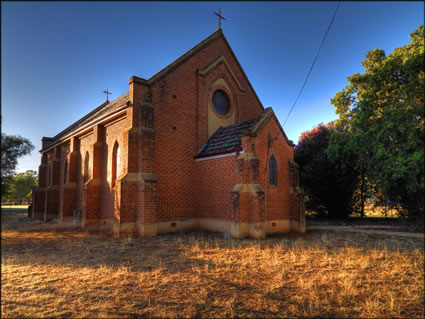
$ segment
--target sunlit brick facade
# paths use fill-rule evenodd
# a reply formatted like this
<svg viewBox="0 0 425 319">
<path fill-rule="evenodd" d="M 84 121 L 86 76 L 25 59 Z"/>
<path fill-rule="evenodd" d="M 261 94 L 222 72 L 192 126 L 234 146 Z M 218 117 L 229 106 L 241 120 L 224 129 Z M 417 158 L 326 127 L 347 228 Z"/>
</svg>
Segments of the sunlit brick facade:
<svg viewBox="0 0 425 319">
<path fill-rule="evenodd" d="M 129 80 L 129 91 L 112 102 L 107 101 L 53 138 L 43 138 L 39 171 L 39 186 L 33 193 L 33 218 L 48 220 L 57 219 L 59 223 L 79 223 L 83 228 L 111 231 L 115 234 L 136 233 L 142 236 L 151 236 L 161 233 L 192 229 L 199 229 L 228 233 L 235 237 L 264 238 L 269 232 L 305 231 L 302 192 L 298 184 L 298 167 L 293 160 L 293 144 L 287 138 L 271 108 L 264 109 L 222 32 L 219 30 L 148 80 L 133 76 Z M 273 156 L 272 173 L 268 164 Z"/>
</svg>

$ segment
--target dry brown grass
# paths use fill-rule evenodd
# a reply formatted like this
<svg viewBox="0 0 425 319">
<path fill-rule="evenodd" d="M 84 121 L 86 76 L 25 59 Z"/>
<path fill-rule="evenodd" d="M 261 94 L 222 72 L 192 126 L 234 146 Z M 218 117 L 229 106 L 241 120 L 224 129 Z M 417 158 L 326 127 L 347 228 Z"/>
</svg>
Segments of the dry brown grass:
<svg viewBox="0 0 425 319">
<path fill-rule="evenodd" d="M 21 215 L 2 215 L 2 255 L 1 314 L 3 318 L 16 317 L 75 317 L 84 318 L 103 317 L 107 318 L 148 317 L 341 317 L 398 317 L 411 318 L 424 316 L 424 261 L 423 240 L 350 233 L 327 233 L 316 230 L 300 237 L 293 234 L 274 236 L 262 241 L 226 239 L 219 234 L 205 233 L 193 233 L 162 235 L 152 238 L 126 238 L 116 239 L 100 234 L 89 234 L 71 229 L 61 229 L 54 225 L 28 221 Z"/>
</svg>

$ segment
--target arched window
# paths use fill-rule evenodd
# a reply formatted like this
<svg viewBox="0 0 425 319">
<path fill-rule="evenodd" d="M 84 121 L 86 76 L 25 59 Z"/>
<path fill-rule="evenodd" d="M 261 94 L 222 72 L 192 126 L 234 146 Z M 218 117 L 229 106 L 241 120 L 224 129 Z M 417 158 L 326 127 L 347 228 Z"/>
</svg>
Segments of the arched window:
<svg viewBox="0 0 425 319">
<path fill-rule="evenodd" d="M 269 184 L 275 186 L 277 186 L 277 164 L 274 156 L 273 154 L 270 158 L 269 163 Z"/>
<path fill-rule="evenodd" d="M 84 183 L 88 181 L 90 177 L 89 168 L 89 163 L 90 159 L 89 156 L 89 152 L 87 151 L 85 155 L 84 164 L 84 170 L 83 174 L 84 178 Z"/>
<path fill-rule="evenodd" d="M 68 173 L 68 160 L 65 160 L 64 169 L 64 178 L 63 183 L 66 184 L 67 184 L 68 180 L 67 171 Z"/>
<path fill-rule="evenodd" d="M 47 181 L 47 185 L 52 185 L 52 164 L 50 163 L 48 163 Z"/>
<path fill-rule="evenodd" d="M 120 168 L 120 151 L 118 142 L 115 142 L 113 149 L 112 158 L 112 187 L 114 187 L 115 186 L 115 182 L 118 176 L 119 176 Z"/>
</svg>

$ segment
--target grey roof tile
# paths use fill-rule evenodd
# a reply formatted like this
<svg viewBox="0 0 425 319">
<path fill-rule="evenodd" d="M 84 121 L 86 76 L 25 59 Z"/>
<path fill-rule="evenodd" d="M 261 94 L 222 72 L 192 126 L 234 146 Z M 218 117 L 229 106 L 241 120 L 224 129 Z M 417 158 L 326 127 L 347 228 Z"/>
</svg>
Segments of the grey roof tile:
<svg viewBox="0 0 425 319">
<path fill-rule="evenodd" d="M 210 138 L 207 143 L 200 150 L 196 157 L 202 157 L 226 153 L 230 152 L 235 151 L 241 148 L 241 135 L 243 131 L 248 130 L 255 124 L 256 120 L 251 120 L 226 127 L 222 127 L 217 130 Z"/>
</svg>

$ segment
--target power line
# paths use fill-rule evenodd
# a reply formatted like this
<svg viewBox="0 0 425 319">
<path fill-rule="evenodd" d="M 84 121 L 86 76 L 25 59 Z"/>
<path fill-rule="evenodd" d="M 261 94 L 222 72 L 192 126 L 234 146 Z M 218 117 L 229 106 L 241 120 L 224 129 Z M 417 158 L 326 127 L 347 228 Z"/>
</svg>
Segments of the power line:
<svg viewBox="0 0 425 319">
<path fill-rule="evenodd" d="M 332 25 L 337 12 L 338 8 L 340 4 L 340 1 L 339 1 L 329 25 L 327 30 L 321 43 L 315 58 L 311 66 L 306 78 L 296 99 L 287 116 L 282 126 L 284 126 L 291 113 L 295 106 L 305 86 L 315 64 L 317 60 L 320 53 L 320 51 L 324 43 Z"/>
</svg>

